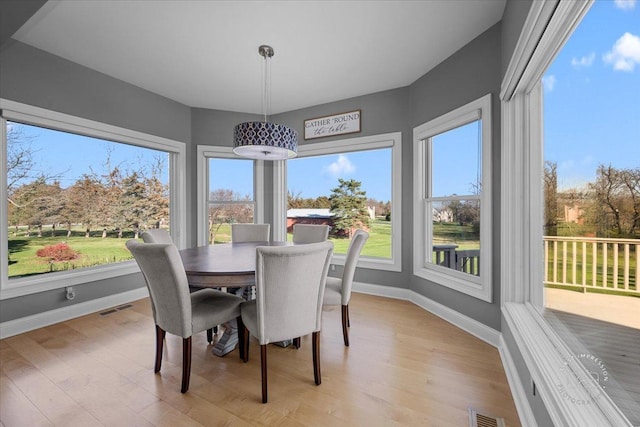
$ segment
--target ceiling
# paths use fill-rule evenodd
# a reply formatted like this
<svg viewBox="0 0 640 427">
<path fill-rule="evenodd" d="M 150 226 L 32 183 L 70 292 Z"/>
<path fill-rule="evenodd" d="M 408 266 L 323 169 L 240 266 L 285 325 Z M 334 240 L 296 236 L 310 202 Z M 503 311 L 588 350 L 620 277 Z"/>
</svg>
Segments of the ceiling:
<svg viewBox="0 0 640 427">
<path fill-rule="evenodd" d="M 102 1 L 61 0 L 48 2 L 13 35 L 14 39 L 192 107 L 256 113 L 262 113 L 263 58 L 258 54 L 258 45 L 270 44 L 276 53 L 271 60 L 271 114 L 278 113 L 409 85 L 501 19 L 506 0 L 344 1 L 198 1 L 187 0 Z"/>
</svg>

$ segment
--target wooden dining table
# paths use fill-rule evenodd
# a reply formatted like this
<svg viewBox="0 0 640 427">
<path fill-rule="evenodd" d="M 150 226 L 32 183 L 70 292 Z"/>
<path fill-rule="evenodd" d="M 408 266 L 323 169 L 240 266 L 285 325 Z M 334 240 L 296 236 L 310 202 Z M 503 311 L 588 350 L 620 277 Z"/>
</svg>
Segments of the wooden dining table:
<svg viewBox="0 0 640 427">
<path fill-rule="evenodd" d="M 190 286 L 199 287 L 212 287 L 216 288 L 223 287 L 234 288 L 251 286 L 255 284 L 255 274 L 256 248 L 260 246 L 284 246 L 294 244 L 290 242 L 276 241 L 274 242 L 259 242 L 223 243 L 180 250 L 181 257 Z"/>
</svg>

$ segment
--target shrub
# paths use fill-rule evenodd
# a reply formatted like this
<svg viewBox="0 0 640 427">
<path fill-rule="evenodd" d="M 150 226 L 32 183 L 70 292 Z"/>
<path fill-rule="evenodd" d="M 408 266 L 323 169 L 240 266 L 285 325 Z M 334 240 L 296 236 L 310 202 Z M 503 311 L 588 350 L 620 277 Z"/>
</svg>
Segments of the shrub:
<svg viewBox="0 0 640 427">
<path fill-rule="evenodd" d="M 38 250 L 36 254 L 39 257 L 46 258 L 51 261 L 55 262 L 72 260 L 78 258 L 79 254 L 66 244 L 64 243 L 58 243 L 58 244 L 47 246 L 43 248 Z"/>
</svg>

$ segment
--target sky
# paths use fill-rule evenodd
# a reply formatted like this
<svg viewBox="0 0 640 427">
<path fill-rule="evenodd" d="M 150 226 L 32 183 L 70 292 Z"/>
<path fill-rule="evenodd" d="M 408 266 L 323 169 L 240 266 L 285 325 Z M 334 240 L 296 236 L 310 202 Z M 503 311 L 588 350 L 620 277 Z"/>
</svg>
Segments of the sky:
<svg viewBox="0 0 640 427">
<path fill-rule="evenodd" d="M 595 179 L 595 170 L 600 163 L 620 168 L 640 168 L 640 4 L 635 0 L 597 0 L 543 76 L 545 159 L 558 164 L 558 184 L 560 189 L 579 187 Z M 391 200 L 390 149 L 308 158 L 301 158 L 288 161 L 288 189 L 292 194 L 307 198 L 330 194 L 332 188 L 338 187 L 338 178 L 359 180 L 368 197 L 383 201 Z M 67 187 L 84 173 L 90 173 L 89 164 L 98 165 L 98 174 L 106 156 L 110 152 L 112 163 L 127 169 L 136 169 L 147 155 L 156 156 L 151 150 L 40 129 L 27 132 L 33 135 L 32 145 L 36 162 L 47 175 L 64 174 L 61 185 Z M 475 157 L 450 155 L 460 151 L 461 144 L 450 138 L 451 142 L 443 136 L 438 143 L 441 161 L 433 171 L 441 195 L 469 193 L 470 182 L 475 180 Z M 211 188 L 230 188 L 242 195 L 251 194 L 250 160 L 222 162 L 216 170 Z M 456 179 L 452 179 L 451 170 L 459 171 Z M 471 143 L 475 135 L 467 138 Z"/>
<path fill-rule="evenodd" d="M 544 121 L 545 159 L 557 163 L 558 189 L 583 188 L 586 183 L 595 181 L 598 164 L 611 165 L 616 168 L 640 168 L 640 4 L 635 0 L 622 1 L 598 0 L 593 5 L 546 72 L 543 78 L 544 92 Z"/>
<path fill-rule="evenodd" d="M 27 137 L 25 143 L 30 144 L 32 152 L 32 157 L 35 167 L 32 172 L 33 176 L 43 175 L 49 177 L 56 177 L 63 189 L 72 185 L 85 174 L 90 175 L 94 173 L 100 176 L 107 173 L 106 158 L 113 167 L 117 167 L 124 172 L 131 171 L 136 171 L 143 167 L 148 170 L 158 158 L 163 159 L 164 163 L 164 176 L 160 178 L 166 183 L 168 175 L 168 155 L 159 151 L 69 133 L 38 127 L 19 124 L 22 133 Z M 8 123 L 9 128 L 14 124 Z"/>
</svg>

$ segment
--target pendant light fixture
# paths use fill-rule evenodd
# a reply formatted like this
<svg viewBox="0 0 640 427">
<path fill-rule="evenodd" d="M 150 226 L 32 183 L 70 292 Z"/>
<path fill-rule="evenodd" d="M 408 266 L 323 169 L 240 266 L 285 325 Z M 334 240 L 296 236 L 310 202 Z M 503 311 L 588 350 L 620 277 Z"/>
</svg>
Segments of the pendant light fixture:
<svg viewBox="0 0 640 427">
<path fill-rule="evenodd" d="M 267 121 L 270 108 L 270 59 L 274 54 L 273 47 L 266 45 L 261 45 L 258 50 L 259 54 L 264 58 L 263 69 L 263 75 L 264 79 L 263 86 L 262 107 L 265 121 L 243 122 L 234 127 L 234 153 L 243 157 L 260 160 L 282 160 L 295 157 L 297 153 L 297 132 L 289 127 Z"/>
</svg>

